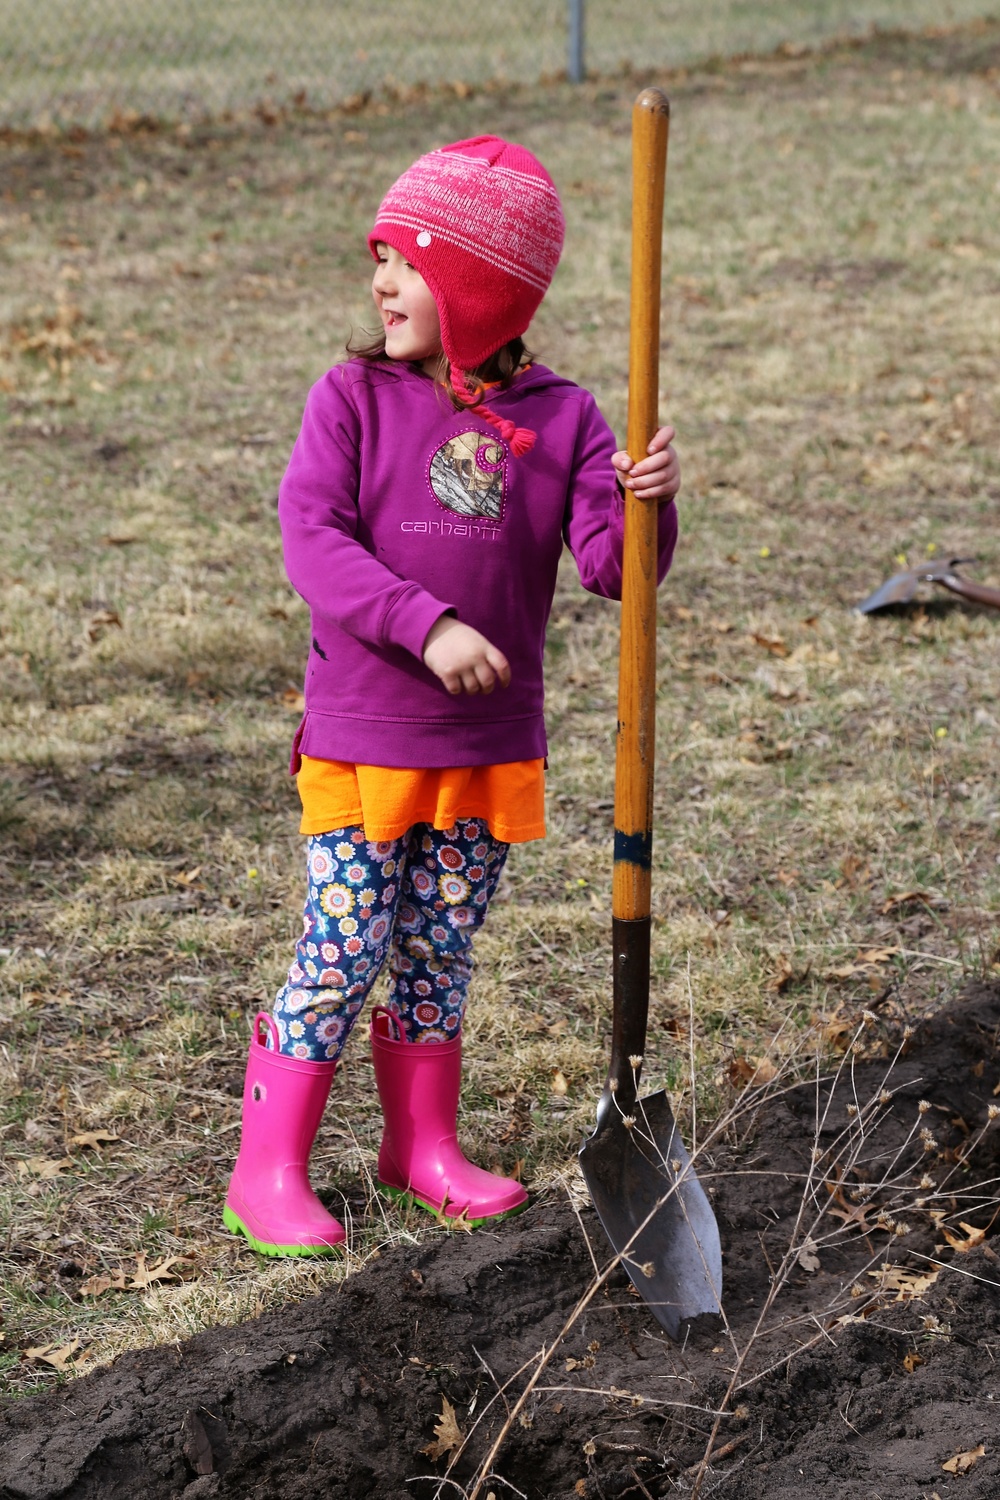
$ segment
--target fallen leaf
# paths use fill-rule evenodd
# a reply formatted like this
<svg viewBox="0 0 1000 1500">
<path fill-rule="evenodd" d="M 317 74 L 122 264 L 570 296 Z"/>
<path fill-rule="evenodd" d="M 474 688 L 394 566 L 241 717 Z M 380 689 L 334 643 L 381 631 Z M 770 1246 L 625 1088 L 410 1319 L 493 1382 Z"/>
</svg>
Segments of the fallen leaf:
<svg viewBox="0 0 1000 1500">
<path fill-rule="evenodd" d="M 97 1148 L 102 1145 L 116 1142 L 119 1138 L 117 1134 L 102 1130 L 79 1133 L 71 1138 L 72 1144 L 80 1146 Z"/>
<path fill-rule="evenodd" d="M 903 1366 L 907 1373 L 912 1373 L 917 1367 L 925 1362 L 921 1356 L 914 1351 L 910 1351 L 903 1359 Z"/>
<path fill-rule="evenodd" d="M 752 642 L 762 647 L 771 653 L 780 657 L 788 657 L 789 649 L 782 638 L 774 636 L 769 636 L 753 632 L 750 638 Z"/>
<path fill-rule="evenodd" d="M 107 629 L 111 627 L 123 629 L 123 623 L 117 611 L 109 609 L 101 609 L 94 613 L 86 626 L 86 634 L 91 643 L 95 643 L 100 640 Z"/>
<path fill-rule="evenodd" d="M 18 1173 L 23 1177 L 28 1176 L 34 1176 L 44 1180 L 51 1180 L 59 1176 L 61 1172 L 74 1166 L 73 1158 L 67 1157 L 56 1160 L 39 1157 L 32 1157 L 18 1161 L 17 1166 Z"/>
<path fill-rule="evenodd" d="M 767 1058 L 738 1055 L 732 1059 L 727 1069 L 727 1076 L 734 1087 L 766 1084 L 777 1076 L 777 1067 Z"/>
<path fill-rule="evenodd" d="M 767 988 L 776 993 L 781 993 L 795 976 L 795 972 L 792 963 L 786 954 L 780 953 L 777 958 L 774 971 L 768 981 Z"/>
<path fill-rule="evenodd" d="M 845 1050 L 850 1043 L 857 1029 L 857 1025 L 836 1012 L 835 1014 L 823 1023 L 823 1035 L 827 1042 L 833 1047 Z"/>
<path fill-rule="evenodd" d="M 982 1244 L 986 1236 L 986 1230 L 977 1228 L 961 1220 L 959 1226 L 966 1234 L 967 1238 L 962 1238 L 954 1234 L 943 1224 L 939 1226 L 941 1232 L 951 1247 L 958 1253 L 965 1253 Z"/>
<path fill-rule="evenodd" d="M 54 1344 L 29 1348 L 24 1352 L 27 1359 L 48 1364 L 57 1370 L 78 1369 L 89 1357 L 89 1351 L 80 1351 L 81 1340 L 77 1338 L 70 1343 L 62 1346 Z"/>
<path fill-rule="evenodd" d="M 860 950 L 852 961 L 844 965 L 832 968 L 826 971 L 824 977 L 831 979 L 842 979 L 864 974 L 867 968 L 881 965 L 887 962 L 901 950 L 896 947 L 884 947 Z"/>
<path fill-rule="evenodd" d="M 553 1071 L 551 1089 L 556 1095 L 563 1096 L 567 1094 L 568 1090 L 568 1083 L 566 1078 L 562 1071 L 558 1068 Z"/>
<path fill-rule="evenodd" d="M 899 893 L 889 897 L 880 908 L 881 914 L 885 915 L 909 904 L 915 904 L 932 905 L 934 899 L 930 893 L 922 890 L 912 890 Z"/>
<path fill-rule="evenodd" d="M 840 867 L 842 875 L 849 886 L 853 888 L 868 880 L 871 874 L 869 863 L 859 856 L 853 855 L 847 855 L 841 863 Z"/>
<path fill-rule="evenodd" d="M 826 1181 L 825 1185 L 832 1201 L 829 1211 L 832 1216 L 839 1218 L 846 1224 L 855 1224 L 864 1235 L 873 1231 L 874 1226 L 868 1222 L 867 1214 L 878 1213 L 876 1206 L 870 1203 L 852 1203 L 846 1198 L 842 1187 Z"/>
<path fill-rule="evenodd" d="M 99 1273 L 84 1280 L 79 1287 L 81 1294 L 89 1296 L 100 1296 L 109 1289 L 122 1290 L 127 1290 L 127 1283 L 125 1272 L 119 1269 L 112 1273 Z"/>
<path fill-rule="evenodd" d="M 941 1465 L 943 1470 L 957 1475 L 967 1473 L 984 1456 L 986 1451 L 984 1445 L 980 1444 L 974 1449 L 958 1453 Z"/>
<path fill-rule="evenodd" d="M 814 1273 L 820 1269 L 821 1264 L 818 1254 L 816 1253 L 817 1247 L 815 1242 L 808 1236 L 797 1256 L 797 1262 L 806 1272 Z"/>
<path fill-rule="evenodd" d="M 458 1425 L 455 1409 L 442 1393 L 442 1412 L 435 1425 L 435 1438 L 420 1451 L 434 1461 L 460 1448 L 464 1442 L 464 1437 Z"/>
<path fill-rule="evenodd" d="M 869 1271 L 868 1275 L 879 1282 L 880 1289 L 897 1292 L 894 1301 L 901 1302 L 922 1298 L 936 1281 L 941 1271 L 940 1266 L 929 1272 L 917 1272 L 901 1267 L 884 1264 L 880 1269 Z"/>
<path fill-rule="evenodd" d="M 128 1285 L 129 1290 L 142 1290 L 164 1279 L 180 1279 L 179 1273 L 170 1269 L 175 1265 L 186 1260 L 190 1260 L 192 1256 L 167 1256 L 158 1264 L 147 1268 L 145 1253 L 139 1252 L 136 1258 L 136 1270 Z"/>
<path fill-rule="evenodd" d="M 480 1220 L 469 1220 L 469 1208 L 463 1208 L 461 1212 L 453 1216 L 446 1215 L 443 1210 L 435 1211 L 435 1217 L 439 1227 L 457 1232 L 473 1233 Z"/>
</svg>

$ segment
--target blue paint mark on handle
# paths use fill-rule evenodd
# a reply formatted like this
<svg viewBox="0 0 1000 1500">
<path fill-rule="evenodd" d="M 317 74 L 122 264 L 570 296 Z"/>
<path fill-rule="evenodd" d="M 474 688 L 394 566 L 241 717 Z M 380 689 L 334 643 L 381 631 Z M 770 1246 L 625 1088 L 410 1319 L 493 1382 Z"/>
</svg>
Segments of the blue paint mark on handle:
<svg viewBox="0 0 1000 1500">
<path fill-rule="evenodd" d="M 614 859 L 616 863 L 623 861 L 648 870 L 651 866 L 652 834 L 649 830 L 627 835 L 616 828 L 614 836 Z"/>
</svg>

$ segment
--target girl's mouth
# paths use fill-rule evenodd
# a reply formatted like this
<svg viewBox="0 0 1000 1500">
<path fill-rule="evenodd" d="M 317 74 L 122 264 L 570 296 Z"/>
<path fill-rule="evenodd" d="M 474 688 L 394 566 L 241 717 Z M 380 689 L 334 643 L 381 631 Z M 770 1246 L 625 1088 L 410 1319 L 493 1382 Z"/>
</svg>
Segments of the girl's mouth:
<svg viewBox="0 0 1000 1500">
<path fill-rule="evenodd" d="M 390 310 L 384 310 L 384 314 L 386 321 L 386 327 L 391 328 L 399 327 L 407 321 L 405 314 Z"/>
</svg>

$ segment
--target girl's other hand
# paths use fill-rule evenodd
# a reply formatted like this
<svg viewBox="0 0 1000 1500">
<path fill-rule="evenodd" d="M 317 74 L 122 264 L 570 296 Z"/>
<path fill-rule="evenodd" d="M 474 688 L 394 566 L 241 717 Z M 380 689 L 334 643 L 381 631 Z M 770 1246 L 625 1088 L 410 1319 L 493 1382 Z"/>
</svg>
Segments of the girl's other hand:
<svg viewBox="0 0 1000 1500">
<path fill-rule="evenodd" d="M 477 631 L 451 616 L 443 615 L 432 626 L 424 643 L 422 656 L 424 663 L 441 681 L 449 693 L 457 695 L 462 692 L 491 694 L 498 681 L 505 688 L 511 681 L 510 667 L 503 653 Z"/>
<path fill-rule="evenodd" d="M 648 445 L 647 457 L 634 464 L 629 454 L 623 451 L 616 452 L 611 458 L 621 484 L 643 501 L 664 501 L 672 499 L 677 493 L 681 483 L 679 459 L 672 445 L 676 432 L 670 425 L 659 428 Z"/>
</svg>

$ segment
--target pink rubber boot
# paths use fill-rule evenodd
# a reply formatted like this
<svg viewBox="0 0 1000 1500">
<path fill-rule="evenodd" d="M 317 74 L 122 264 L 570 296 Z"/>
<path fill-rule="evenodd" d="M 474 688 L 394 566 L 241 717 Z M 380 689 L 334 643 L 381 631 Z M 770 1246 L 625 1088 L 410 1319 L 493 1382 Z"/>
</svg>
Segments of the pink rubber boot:
<svg viewBox="0 0 1000 1500">
<path fill-rule="evenodd" d="M 378 1006 L 372 1012 L 371 1039 L 376 1082 L 384 1117 L 384 1129 L 378 1162 L 379 1184 L 391 1195 L 409 1195 L 432 1211 L 473 1224 L 518 1211 L 527 1203 L 527 1195 L 521 1184 L 477 1167 L 467 1160 L 457 1142 L 456 1125 L 461 1073 L 461 1036 L 444 1043 L 413 1043 L 406 1039 L 395 1015 Z"/>
<path fill-rule="evenodd" d="M 263 1254 L 284 1257 L 331 1254 L 346 1238 L 343 1226 L 320 1204 L 308 1181 L 308 1159 L 328 1097 L 337 1063 L 303 1061 L 279 1054 L 277 1028 L 271 1015 L 260 1011 L 254 1021 L 243 1098 L 242 1138 L 222 1217 L 227 1228 L 244 1235 L 254 1249 Z M 262 1023 L 270 1035 L 275 1050 L 269 1050 L 261 1037 Z"/>
</svg>

